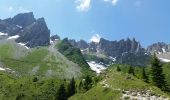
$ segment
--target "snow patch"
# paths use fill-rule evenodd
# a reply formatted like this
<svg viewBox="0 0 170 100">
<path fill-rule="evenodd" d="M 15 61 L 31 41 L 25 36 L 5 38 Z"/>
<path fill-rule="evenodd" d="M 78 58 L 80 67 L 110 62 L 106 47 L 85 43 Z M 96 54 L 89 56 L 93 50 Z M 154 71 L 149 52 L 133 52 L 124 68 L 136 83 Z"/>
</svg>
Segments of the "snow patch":
<svg viewBox="0 0 170 100">
<path fill-rule="evenodd" d="M 59 40 L 60 39 L 55 39 L 53 42 L 50 38 L 50 44 L 53 44 L 54 42 Z"/>
<path fill-rule="evenodd" d="M 13 69 L 8 68 L 4 68 L 0 67 L 0 71 L 9 71 L 13 73 L 16 72 L 11 70 Z"/>
<path fill-rule="evenodd" d="M 162 54 L 162 52 L 158 52 L 158 54 Z"/>
<path fill-rule="evenodd" d="M 2 71 L 5 71 L 5 69 L 0 67 L 1 72 Z"/>
<path fill-rule="evenodd" d="M 7 36 L 9 34 L 5 33 L 0 32 L 0 36 Z"/>
<path fill-rule="evenodd" d="M 110 60 L 111 58 L 114 63 L 116 61 L 116 57 L 109 56 Z"/>
<path fill-rule="evenodd" d="M 150 55 L 147 53 L 143 54 L 146 55 Z"/>
<path fill-rule="evenodd" d="M 162 49 L 163 53 L 166 53 L 166 51 L 163 47 Z"/>
<path fill-rule="evenodd" d="M 16 36 L 11 36 L 6 40 L 15 39 L 19 38 L 19 35 L 14 35 Z"/>
<path fill-rule="evenodd" d="M 104 70 L 107 68 L 103 65 L 99 64 L 94 61 L 90 61 L 92 62 L 87 62 L 92 70 L 96 72 L 98 74 L 99 74 Z"/>
<path fill-rule="evenodd" d="M 170 62 L 170 60 L 169 59 L 159 58 L 161 61 L 166 62 Z"/>
<path fill-rule="evenodd" d="M 19 28 L 21 28 L 23 27 L 19 25 L 15 25 Z"/>
<path fill-rule="evenodd" d="M 54 40 L 53 42 L 50 38 L 50 44 L 53 44 L 54 42 Z"/>
<path fill-rule="evenodd" d="M 18 43 L 19 45 L 23 46 L 27 49 L 31 49 L 28 47 L 27 47 L 25 43 Z"/>
<path fill-rule="evenodd" d="M 88 51 L 88 48 L 84 49 L 81 49 L 81 53 L 82 52 Z"/>
</svg>

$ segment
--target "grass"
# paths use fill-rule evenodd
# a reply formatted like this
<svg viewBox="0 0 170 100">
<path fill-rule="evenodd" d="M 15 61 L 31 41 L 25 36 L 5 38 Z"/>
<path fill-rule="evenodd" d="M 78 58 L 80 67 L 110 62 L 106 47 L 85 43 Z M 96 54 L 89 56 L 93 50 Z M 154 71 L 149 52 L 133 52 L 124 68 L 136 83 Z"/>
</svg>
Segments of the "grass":
<svg viewBox="0 0 170 100">
<path fill-rule="evenodd" d="M 168 85 L 170 86 L 170 63 L 166 63 L 168 64 L 164 64 L 163 69 L 164 67 L 164 72 L 166 79 Z"/>
<path fill-rule="evenodd" d="M 57 50 L 53 52 L 51 51 L 49 51 L 49 47 L 43 47 L 35 48 L 30 50 L 24 51 L 27 52 L 24 56 L 20 56 L 20 58 L 16 58 L 12 55 L 15 55 L 16 51 L 17 50 L 18 50 L 17 54 L 19 54 L 19 50 L 21 49 L 17 48 L 16 44 L 11 45 L 10 43 L 5 43 L 7 44 L 0 45 L 0 62 L 4 64 L 6 66 L 3 66 L 11 69 L 15 71 L 16 75 L 21 76 L 32 76 L 34 75 L 44 77 L 55 77 L 63 79 L 64 78 L 69 79 L 73 77 L 77 78 L 82 76 L 81 75 L 80 67 L 74 63 L 67 60 L 67 58 L 62 55 L 58 53 L 54 53 L 54 52 L 58 52 Z"/>
<path fill-rule="evenodd" d="M 7 58 L 11 57 L 13 49 L 12 48 L 9 44 L 2 44 L 4 45 L 0 45 L 0 58 L 2 59 L 3 58 Z"/>
<path fill-rule="evenodd" d="M 46 100 L 48 99 L 53 100 L 56 95 L 58 89 L 60 85 L 60 84 L 65 83 L 63 80 L 61 80 L 54 78 L 37 78 L 39 79 L 35 82 L 33 81 L 34 77 L 21 77 L 16 79 L 11 75 L 4 73 L 0 72 L 0 100 L 16 100 L 16 98 L 22 97 L 22 100 L 36 100 L 37 98 L 43 100 L 41 99 Z"/>
<path fill-rule="evenodd" d="M 131 75 L 127 74 L 123 72 L 117 72 L 115 67 L 114 69 L 113 67 L 107 70 L 107 73 L 105 73 L 102 75 L 103 79 L 98 84 L 88 91 L 84 93 L 81 93 L 77 94 L 70 98 L 70 100 L 120 100 L 124 90 L 127 91 L 137 91 L 152 90 L 152 94 L 157 95 L 163 95 L 167 97 L 170 97 L 165 93 L 163 92 L 158 88 L 146 83 L 139 79 Z M 106 84 L 110 87 L 103 87 L 106 85 L 103 85 Z M 104 81 L 104 84 L 103 83 Z"/>
</svg>

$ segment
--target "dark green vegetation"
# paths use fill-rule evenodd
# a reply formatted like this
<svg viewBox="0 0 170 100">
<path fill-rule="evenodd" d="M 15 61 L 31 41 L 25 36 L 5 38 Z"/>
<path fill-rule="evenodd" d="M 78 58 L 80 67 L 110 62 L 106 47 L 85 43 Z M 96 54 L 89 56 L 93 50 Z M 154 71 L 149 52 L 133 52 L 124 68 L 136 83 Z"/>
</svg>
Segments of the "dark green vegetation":
<svg viewBox="0 0 170 100">
<path fill-rule="evenodd" d="M 168 92 L 168 88 L 166 83 L 164 73 L 163 75 L 163 70 L 162 65 L 156 56 L 155 54 L 154 56 L 151 63 L 151 74 L 152 84 L 158 87 L 162 90 L 166 91 L 167 90 Z"/>
<path fill-rule="evenodd" d="M 86 62 L 79 49 L 74 47 L 69 43 L 67 39 L 61 40 L 63 41 L 58 41 L 52 45 L 48 47 L 39 47 L 28 50 L 10 41 L 0 44 L 0 68 L 9 68 L 12 70 L 7 70 L 6 72 L 0 71 L 0 99 L 4 100 L 34 100 L 38 99 L 49 100 L 65 100 L 69 99 L 74 100 L 95 100 L 106 100 L 111 99 L 120 100 L 126 91 L 134 91 L 141 92 L 151 91 L 151 94 L 155 96 L 163 96 L 168 97 L 167 93 L 163 92 L 164 89 L 155 84 L 152 84 L 152 76 L 155 75 L 151 72 L 156 72 L 151 70 L 153 70 L 152 66 L 157 66 L 163 69 L 157 69 L 157 71 L 156 75 L 165 76 L 161 82 L 167 82 L 166 86 L 170 86 L 170 64 L 164 64 L 158 61 L 158 62 L 153 61 L 151 64 L 146 67 L 137 67 L 126 65 L 118 64 L 114 64 L 108 68 L 105 72 L 98 76 L 94 76 L 87 63 Z M 158 80 L 160 78 L 154 77 Z"/>
<path fill-rule="evenodd" d="M 136 75 L 140 74 L 141 76 L 141 78 L 137 78 L 137 76 L 134 76 L 130 74 L 128 74 L 129 67 L 128 67 L 125 65 L 119 65 L 122 71 L 117 71 L 117 65 L 113 65 L 113 66 L 108 69 L 107 69 L 106 73 L 103 73 L 100 77 L 100 79 L 98 83 L 97 84 L 93 84 L 91 89 L 90 89 L 86 92 L 81 93 L 81 92 L 76 94 L 69 99 L 72 100 L 118 100 L 122 99 L 123 95 L 125 91 L 134 91 L 138 92 L 143 91 L 146 93 L 146 91 L 153 91 L 150 93 L 152 97 L 153 95 L 157 96 L 161 95 L 162 96 L 169 97 L 168 94 L 167 94 L 163 92 L 158 88 L 152 85 L 147 83 L 142 80 L 142 73 L 136 73 Z M 143 69 L 138 68 L 134 68 L 134 71 L 141 70 Z M 127 72 L 124 72 L 125 71 Z"/>
<path fill-rule="evenodd" d="M 88 65 L 83 58 L 80 51 L 77 50 L 79 49 L 71 49 L 71 51 L 66 57 L 64 56 L 56 49 L 55 44 L 48 47 L 39 47 L 31 49 L 29 49 L 29 50 L 15 43 L 12 42 L 14 41 L 7 41 L 5 42 L 0 44 L 0 67 L 6 68 L 10 68 L 13 73 L 15 70 L 15 74 L 19 76 L 32 76 L 34 75 L 44 77 L 55 77 L 63 79 L 63 78 L 70 79 L 73 77 L 78 78 L 86 75 L 86 71 L 89 75 L 92 74 L 92 71 L 90 70 Z M 72 62 L 68 59 L 73 59 L 73 62 Z"/>
<path fill-rule="evenodd" d="M 83 93 L 90 89 L 92 86 L 96 81 L 95 82 L 93 77 L 93 80 L 90 76 L 86 76 L 85 79 L 85 81 L 82 81 L 81 89 L 80 87 L 78 87 L 79 82 L 80 84 L 79 80 L 83 80 L 78 78 L 76 82 L 73 77 L 71 80 L 59 79 L 52 77 L 51 78 L 34 76 L 24 77 L 17 77 L 12 74 L 1 72 L 0 73 L 0 100 L 39 100 L 66 100 L 70 97 L 74 95 L 76 93 Z"/>
<path fill-rule="evenodd" d="M 72 96 L 74 93 L 71 91 L 76 91 L 75 88 L 71 90 L 65 87 L 69 87 L 76 84 L 74 83 L 76 82 L 72 83 L 72 81 L 67 80 L 62 80 L 54 78 L 42 78 L 34 76 L 35 77 L 21 77 L 19 78 L 13 77 L 13 75 L 0 72 L 0 100 L 38 100 L 36 99 L 45 100 L 65 100 L 71 95 L 67 95 L 73 93 Z M 56 99 L 59 98 L 61 99 Z"/>
<path fill-rule="evenodd" d="M 78 64 L 78 65 L 82 67 L 82 72 L 87 74 L 90 75 L 92 74 L 92 71 L 90 71 L 90 67 L 89 66 L 85 60 L 82 54 L 81 53 L 80 49 L 72 46 L 69 42 L 67 38 L 64 39 L 57 44 L 56 47 L 58 48 L 59 52 L 63 54 L 65 56 L 71 61 Z"/>
</svg>

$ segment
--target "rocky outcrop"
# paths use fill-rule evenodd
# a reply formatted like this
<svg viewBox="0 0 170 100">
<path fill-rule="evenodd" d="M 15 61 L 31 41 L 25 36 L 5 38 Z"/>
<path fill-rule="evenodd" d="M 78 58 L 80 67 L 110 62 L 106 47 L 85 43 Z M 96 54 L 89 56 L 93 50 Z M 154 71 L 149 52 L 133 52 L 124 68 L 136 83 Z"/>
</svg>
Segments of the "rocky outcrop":
<svg viewBox="0 0 170 100">
<path fill-rule="evenodd" d="M 34 17 L 33 12 L 28 12 L 30 13 L 21 13 L 17 15 L 12 18 L 5 19 L 4 21 L 9 24 L 12 24 L 23 27 L 23 28 L 26 27 L 36 21 L 36 19 Z"/>
<path fill-rule="evenodd" d="M 35 19 L 33 13 L 31 12 L 27 13 L 22 13 L 17 15 L 12 18 L 8 18 L 3 20 L 0 20 L 0 32 L 6 33 L 10 36 L 19 35 L 20 37 L 15 41 L 18 42 L 25 43 L 26 45 L 27 46 L 33 48 L 31 47 L 42 46 L 46 46 L 50 44 L 50 32 L 48 28 L 44 19 L 44 18 Z"/>
<path fill-rule="evenodd" d="M 20 37 L 15 41 L 18 42 L 26 43 L 26 46 L 31 47 L 42 46 L 46 46 L 50 44 L 50 31 L 49 31 L 44 19 L 45 18 L 41 18 L 39 19 L 38 19 L 33 23 L 30 25 L 26 27 L 24 31 L 20 33 Z"/>
<path fill-rule="evenodd" d="M 60 40 L 60 37 L 58 35 L 54 35 L 50 37 L 51 41 Z"/>
<path fill-rule="evenodd" d="M 71 40 L 70 43 L 74 46 L 75 46 L 81 49 L 82 53 L 84 54 L 86 58 L 89 58 L 92 60 L 91 58 L 94 58 L 96 59 L 93 60 L 97 60 L 96 58 L 98 58 L 100 58 L 100 61 L 96 61 L 96 62 L 100 62 L 103 61 L 104 64 L 107 65 L 110 63 L 120 63 L 133 65 L 137 65 L 142 66 L 148 63 L 149 61 L 150 56 L 146 54 L 146 50 L 145 49 L 141 47 L 140 43 L 135 40 L 134 38 L 132 39 L 127 38 L 126 40 L 124 39 L 123 39 L 119 41 L 110 41 L 103 38 L 102 37 L 98 43 L 94 42 L 86 43 L 85 41 L 81 40 L 77 42 L 75 40 Z M 94 55 L 90 57 L 87 56 L 90 55 Z M 110 59 L 110 61 L 107 60 Z M 103 60 L 101 60 L 102 58 Z M 143 62 L 142 60 L 143 58 Z M 94 57 L 95 56 L 97 57 Z"/>
<path fill-rule="evenodd" d="M 155 53 L 158 54 L 169 52 L 170 52 L 170 43 L 169 45 L 163 42 L 157 42 L 159 43 L 155 43 L 147 47 L 147 52 L 153 54 Z"/>
</svg>

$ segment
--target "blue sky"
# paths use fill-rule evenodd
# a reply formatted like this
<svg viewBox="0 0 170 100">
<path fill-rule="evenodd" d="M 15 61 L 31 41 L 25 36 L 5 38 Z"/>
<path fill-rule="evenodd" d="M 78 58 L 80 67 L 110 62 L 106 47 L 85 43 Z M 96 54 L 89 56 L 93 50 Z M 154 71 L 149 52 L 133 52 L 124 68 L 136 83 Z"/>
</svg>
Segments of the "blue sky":
<svg viewBox="0 0 170 100">
<path fill-rule="evenodd" d="M 28 12 L 33 12 L 36 18 L 44 17 L 50 30 L 52 34 L 57 34 L 63 38 L 66 37 L 77 40 L 82 39 L 89 41 L 92 39 L 96 41 L 101 37 L 111 40 L 121 40 L 119 39 L 130 37 L 130 38 L 135 37 L 139 41 L 140 41 L 143 46 L 146 46 L 152 43 L 157 42 L 163 42 L 170 43 L 170 9 L 170 0 L 0 0 L 0 19 L 11 17 L 19 13 Z"/>
</svg>

